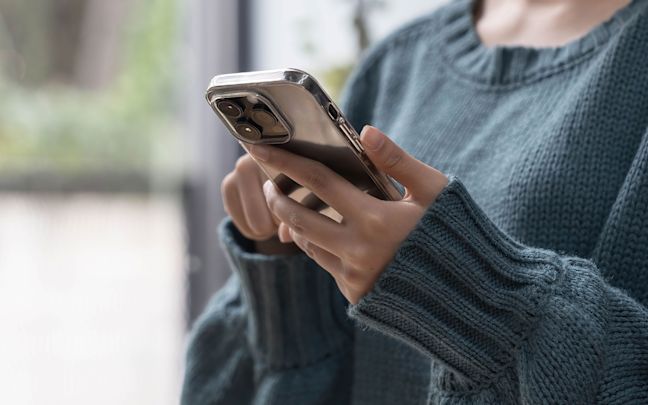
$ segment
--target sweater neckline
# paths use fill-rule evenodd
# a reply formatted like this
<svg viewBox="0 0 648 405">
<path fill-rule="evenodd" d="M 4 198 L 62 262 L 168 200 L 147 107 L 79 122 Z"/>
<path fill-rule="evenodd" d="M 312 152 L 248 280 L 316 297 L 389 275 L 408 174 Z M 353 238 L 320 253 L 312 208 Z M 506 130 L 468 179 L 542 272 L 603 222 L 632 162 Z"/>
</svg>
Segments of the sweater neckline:
<svg viewBox="0 0 648 405">
<path fill-rule="evenodd" d="M 556 47 L 498 46 L 489 47 L 483 44 L 476 30 L 473 11 L 479 0 L 456 0 L 447 6 L 442 16 L 442 32 L 446 59 L 457 73 L 474 81 L 487 85 L 512 85 L 537 80 L 585 60 L 617 33 L 635 13 L 634 6 L 642 0 L 632 0 L 631 3 L 618 10 L 607 20 L 590 30 L 587 34 L 564 45 Z"/>
</svg>

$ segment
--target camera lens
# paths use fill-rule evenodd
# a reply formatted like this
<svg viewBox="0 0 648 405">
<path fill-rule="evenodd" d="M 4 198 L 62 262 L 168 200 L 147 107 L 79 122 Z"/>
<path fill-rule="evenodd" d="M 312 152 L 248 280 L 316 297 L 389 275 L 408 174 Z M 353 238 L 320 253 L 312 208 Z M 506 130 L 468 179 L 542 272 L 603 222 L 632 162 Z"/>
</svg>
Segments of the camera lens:
<svg viewBox="0 0 648 405">
<path fill-rule="evenodd" d="M 277 124 L 277 118 L 269 111 L 263 108 L 254 108 L 251 114 L 252 118 L 254 122 L 263 127 L 267 129 L 272 127 Z"/>
<path fill-rule="evenodd" d="M 219 100 L 217 103 L 217 107 L 219 111 L 220 111 L 228 117 L 232 118 L 236 118 L 240 117 L 243 113 L 243 109 L 235 102 L 231 100 Z"/>
<path fill-rule="evenodd" d="M 257 141 L 261 139 L 262 135 L 261 130 L 251 123 L 247 122 L 236 123 L 235 128 L 236 132 L 243 138 L 250 141 Z"/>
</svg>

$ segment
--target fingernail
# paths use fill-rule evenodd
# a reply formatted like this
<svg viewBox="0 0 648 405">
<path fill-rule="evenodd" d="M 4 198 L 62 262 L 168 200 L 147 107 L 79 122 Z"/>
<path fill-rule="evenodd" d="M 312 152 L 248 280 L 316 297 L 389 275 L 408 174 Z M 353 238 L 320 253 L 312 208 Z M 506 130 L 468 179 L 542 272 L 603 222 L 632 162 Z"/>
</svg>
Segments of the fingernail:
<svg viewBox="0 0 648 405">
<path fill-rule="evenodd" d="M 248 150 L 250 154 L 256 158 L 261 161 L 267 161 L 269 157 L 269 151 L 266 146 L 256 145 L 250 145 Z"/>
<path fill-rule="evenodd" d="M 367 149 L 372 150 L 376 150 L 380 148 L 384 142 L 384 138 L 382 134 L 375 128 L 366 124 L 361 132 L 361 142 Z"/>
</svg>

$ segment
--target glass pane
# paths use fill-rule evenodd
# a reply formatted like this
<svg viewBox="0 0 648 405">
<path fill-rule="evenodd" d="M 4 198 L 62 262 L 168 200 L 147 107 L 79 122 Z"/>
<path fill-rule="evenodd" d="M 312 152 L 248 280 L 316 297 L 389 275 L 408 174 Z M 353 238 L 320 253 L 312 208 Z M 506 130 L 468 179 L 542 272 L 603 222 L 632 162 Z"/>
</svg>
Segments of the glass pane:
<svg viewBox="0 0 648 405">
<path fill-rule="evenodd" d="M 306 2 L 298 0 L 253 0 L 252 64 L 254 69 L 268 69 L 288 67 L 300 68 L 313 74 L 322 82 L 333 97 L 337 97 L 345 78 L 355 63 L 364 47 L 380 39 L 407 21 L 432 11 L 445 1 L 435 0 L 414 0 L 405 2 L 393 0 L 315 0 Z"/>
<path fill-rule="evenodd" d="M 16 405 L 71 404 L 177 404 L 185 324 L 184 315 L 184 221 L 178 192 L 183 178 L 182 125 L 177 113 L 176 79 L 180 77 L 176 60 L 181 0 L 0 0 L 0 311 L 2 344 L 0 348 L 0 403 Z"/>
</svg>

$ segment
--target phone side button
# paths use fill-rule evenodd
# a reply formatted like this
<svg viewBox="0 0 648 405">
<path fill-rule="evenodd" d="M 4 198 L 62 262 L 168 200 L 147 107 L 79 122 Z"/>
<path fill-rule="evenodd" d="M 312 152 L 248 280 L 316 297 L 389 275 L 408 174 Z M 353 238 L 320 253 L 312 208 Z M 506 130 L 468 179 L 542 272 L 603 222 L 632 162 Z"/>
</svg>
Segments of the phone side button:
<svg viewBox="0 0 648 405">
<path fill-rule="evenodd" d="M 363 148 L 360 143 L 358 138 L 346 123 L 343 123 L 340 127 L 354 148 L 357 152 L 362 153 L 364 152 Z"/>
<path fill-rule="evenodd" d="M 359 153 L 363 153 L 364 151 L 363 147 L 355 137 L 350 137 L 351 142 L 354 147 Z"/>
</svg>

